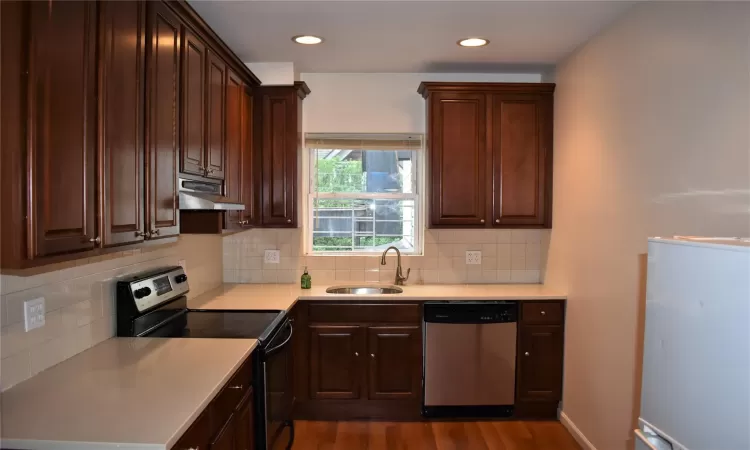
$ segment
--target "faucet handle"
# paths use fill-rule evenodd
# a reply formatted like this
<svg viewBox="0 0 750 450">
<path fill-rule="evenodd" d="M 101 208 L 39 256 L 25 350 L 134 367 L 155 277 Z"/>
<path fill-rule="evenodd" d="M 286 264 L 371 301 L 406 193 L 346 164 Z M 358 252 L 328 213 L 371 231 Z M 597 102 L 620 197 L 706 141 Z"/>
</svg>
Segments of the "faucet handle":
<svg viewBox="0 0 750 450">
<path fill-rule="evenodd" d="M 410 275 L 410 270 L 412 269 L 408 268 L 407 271 L 406 276 L 402 278 L 404 282 L 407 281 Z"/>
</svg>

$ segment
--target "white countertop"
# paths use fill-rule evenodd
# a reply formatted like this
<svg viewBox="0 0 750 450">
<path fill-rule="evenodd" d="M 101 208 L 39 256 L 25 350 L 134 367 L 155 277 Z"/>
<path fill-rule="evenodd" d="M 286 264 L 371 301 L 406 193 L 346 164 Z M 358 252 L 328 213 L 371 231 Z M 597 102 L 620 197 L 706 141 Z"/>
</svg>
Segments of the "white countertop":
<svg viewBox="0 0 750 450">
<path fill-rule="evenodd" d="M 176 339 L 154 338 L 112 338 L 75 356 L 6 391 L 0 396 L 2 425 L 0 443 L 3 448 L 73 450 L 114 449 L 123 450 L 170 449 L 204 409 L 256 346 L 255 339 Z"/>
<path fill-rule="evenodd" d="M 324 291 L 332 285 L 314 286 L 310 289 L 302 289 L 296 284 L 225 284 L 188 301 L 189 308 L 222 309 L 268 309 L 289 310 L 299 300 L 336 301 L 417 301 L 440 300 L 475 301 L 506 300 L 538 300 L 567 299 L 566 293 L 540 284 L 508 284 L 436 285 L 412 285 L 402 286 L 404 293 L 379 295 L 359 295 L 329 294 Z M 375 283 L 357 283 L 357 285 L 378 285 Z M 342 283 L 335 286 L 348 284 Z"/>
</svg>

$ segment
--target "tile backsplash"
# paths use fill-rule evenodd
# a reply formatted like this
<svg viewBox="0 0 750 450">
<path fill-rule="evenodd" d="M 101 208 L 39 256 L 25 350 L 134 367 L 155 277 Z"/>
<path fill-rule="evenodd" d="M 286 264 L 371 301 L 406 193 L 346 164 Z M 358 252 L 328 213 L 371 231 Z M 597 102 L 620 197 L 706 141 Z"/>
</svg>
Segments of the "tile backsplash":
<svg viewBox="0 0 750 450">
<path fill-rule="evenodd" d="M 402 256 L 403 269 L 412 268 L 408 283 L 422 284 L 505 283 L 540 283 L 543 278 L 550 234 L 549 230 L 521 229 L 515 230 L 425 230 L 424 256 Z M 307 266 L 314 284 L 359 281 L 392 283 L 395 277 L 396 255 L 392 252 L 388 254 L 386 266 L 380 266 L 380 253 L 369 256 L 304 256 L 302 229 L 255 229 L 223 237 L 223 278 L 226 283 L 298 283 L 303 267 Z M 482 252 L 481 265 L 465 265 L 465 251 L 478 250 Z M 280 264 L 264 264 L 264 252 L 267 248 L 280 250 Z"/>
<path fill-rule="evenodd" d="M 137 272 L 165 265 L 177 265 L 180 260 L 184 260 L 189 274 L 190 296 L 198 295 L 222 283 L 221 237 L 212 235 L 182 235 L 178 243 L 122 252 L 44 267 L 42 273 L 24 276 L 0 274 L 0 390 L 5 390 L 29 377 L 109 338 L 115 334 L 114 286 L 118 278 Z M 44 296 L 46 305 L 45 326 L 25 333 L 23 321 L 23 302 Z"/>
</svg>

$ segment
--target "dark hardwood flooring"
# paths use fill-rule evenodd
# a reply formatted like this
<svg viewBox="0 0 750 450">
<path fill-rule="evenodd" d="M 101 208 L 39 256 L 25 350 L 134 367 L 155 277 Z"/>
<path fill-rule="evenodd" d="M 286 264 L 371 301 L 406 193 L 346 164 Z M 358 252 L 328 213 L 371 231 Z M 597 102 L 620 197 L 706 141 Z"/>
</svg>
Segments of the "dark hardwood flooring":
<svg viewBox="0 0 750 450">
<path fill-rule="evenodd" d="M 498 421 L 476 422 L 436 421 L 424 422 L 337 422 L 295 421 L 296 436 L 293 450 L 580 450 L 580 447 L 569 433 L 558 421 Z"/>
</svg>

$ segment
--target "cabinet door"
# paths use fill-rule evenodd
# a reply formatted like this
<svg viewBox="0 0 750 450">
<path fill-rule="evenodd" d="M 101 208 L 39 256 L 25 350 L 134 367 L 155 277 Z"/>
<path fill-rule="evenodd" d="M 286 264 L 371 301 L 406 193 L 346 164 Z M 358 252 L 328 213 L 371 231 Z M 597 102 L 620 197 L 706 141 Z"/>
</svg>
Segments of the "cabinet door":
<svg viewBox="0 0 750 450">
<path fill-rule="evenodd" d="M 235 423 L 235 450 L 254 450 L 255 446 L 253 428 L 254 430 L 253 399 L 253 393 L 251 392 L 240 407 L 236 414 Z"/>
<path fill-rule="evenodd" d="M 516 225 L 533 225 L 542 226 L 549 225 L 551 200 L 551 167 L 550 152 L 552 128 L 552 96 L 497 94 L 492 96 L 492 163 L 494 190 L 493 225 L 499 226 Z"/>
<path fill-rule="evenodd" d="M 563 358 L 563 334 L 561 326 L 530 325 L 521 325 L 520 334 L 518 365 L 517 396 L 519 400 L 530 401 L 558 401 L 561 397 Z"/>
<path fill-rule="evenodd" d="M 182 134 L 181 167 L 182 172 L 201 176 L 205 175 L 205 114 L 206 60 L 207 56 L 205 44 L 189 30 L 185 29 L 182 44 Z"/>
<path fill-rule="evenodd" d="M 207 128 L 206 133 L 207 137 L 206 150 L 206 176 L 210 178 L 224 179 L 225 175 L 225 116 L 226 110 L 225 106 L 226 94 L 226 65 L 220 58 L 209 51 L 208 56 L 206 98 L 206 105 L 207 111 L 206 122 Z"/>
<path fill-rule="evenodd" d="M 417 399 L 419 395 L 422 368 L 421 347 L 421 336 L 419 326 L 373 326 L 368 328 L 368 354 L 369 362 L 368 383 L 370 399 Z"/>
<path fill-rule="evenodd" d="M 429 125 L 429 153 L 430 163 L 429 170 L 431 182 L 430 211 L 431 225 L 444 226 L 484 226 L 486 218 L 486 202 L 487 180 L 486 176 L 487 156 L 486 135 L 487 131 L 486 110 L 486 95 L 479 93 L 436 93 L 431 95 L 428 121 Z"/>
<path fill-rule="evenodd" d="M 291 86 L 287 88 L 272 88 L 264 90 L 262 96 L 262 146 L 261 150 L 262 168 L 262 226 L 296 226 L 296 194 L 298 131 L 297 96 L 295 88 Z"/>
<path fill-rule="evenodd" d="M 310 333 L 310 397 L 316 399 L 360 399 L 360 394 L 362 374 L 361 370 L 364 347 L 364 334 L 361 326 L 343 326 L 315 325 L 309 327 Z"/>
<path fill-rule="evenodd" d="M 96 189 L 96 83 L 97 3 L 82 1 L 52 1 L 30 3 L 29 106 L 29 146 L 30 176 L 28 218 L 31 255 L 38 257 L 93 249 L 98 235 L 95 222 L 97 214 Z"/>
<path fill-rule="evenodd" d="M 255 170 L 257 166 L 255 148 L 253 138 L 253 122 L 254 106 L 253 99 L 250 89 L 245 89 L 242 94 L 243 96 L 243 114 L 241 126 L 242 138 L 242 180 L 241 178 L 242 193 L 241 197 L 245 207 L 242 217 L 245 226 L 257 225 L 257 201 L 256 196 L 257 192 L 256 185 L 259 177 Z"/>
<path fill-rule="evenodd" d="M 182 436 L 172 448 L 172 450 L 181 450 L 207 448 L 210 440 L 209 414 L 204 411 L 199 417 Z"/>
<path fill-rule="evenodd" d="M 147 187 L 147 206 L 149 230 L 152 239 L 179 235 L 178 172 L 179 150 L 178 132 L 180 115 L 179 104 L 180 32 L 181 24 L 172 11 L 162 2 L 148 2 L 149 14 L 149 31 L 147 49 L 148 82 L 147 111 L 149 127 L 147 138 L 147 159 L 149 163 Z"/>
<path fill-rule="evenodd" d="M 243 184 L 251 181 L 249 177 L 245 178 L 243 168 L 245 160 L 244 155 L 243 138 L 244 106 L 246 86 L 232 70 L 228 71 L 226 95 L 226 164 L 224 184 L 226 196 L 238 202 L 244 202 L 244 193 Z M 227 211 L 225 215 L 224 229 L 232 229 L 243 228 L 244 211 Z"/>
<path fill-rule="evenodd" d="M 145 235 L 144 174 L 145 49 L 145 3 L 140 1 L 100 2 L 100 106 L 101 163 L 103 176 L 101 185 L 102 201 L 102 238 L 104 247 L 141 242 Z"/>
<path fill-rule="evenodd" d="M 214 439 L 211 443 L 209 447 L 210 450 L 235 450 L 235 441 L 236 429 L 235 418 L 233 415 L 224 427 Z"/>
</svg>

